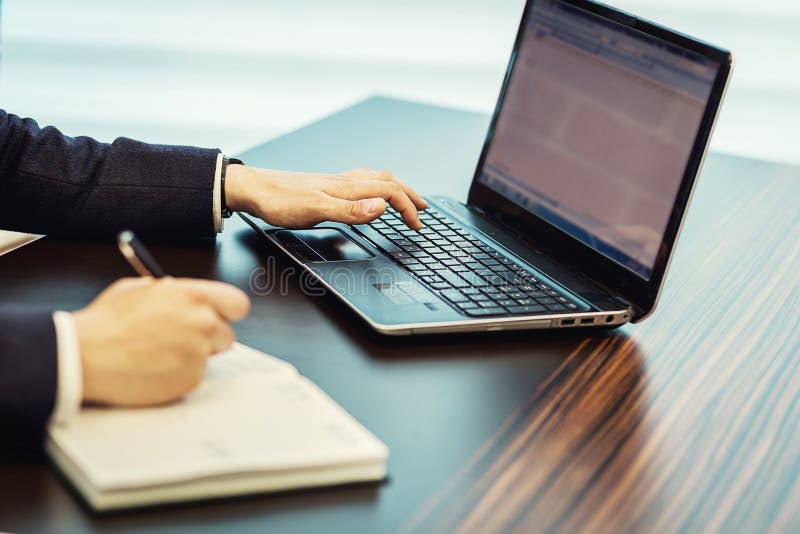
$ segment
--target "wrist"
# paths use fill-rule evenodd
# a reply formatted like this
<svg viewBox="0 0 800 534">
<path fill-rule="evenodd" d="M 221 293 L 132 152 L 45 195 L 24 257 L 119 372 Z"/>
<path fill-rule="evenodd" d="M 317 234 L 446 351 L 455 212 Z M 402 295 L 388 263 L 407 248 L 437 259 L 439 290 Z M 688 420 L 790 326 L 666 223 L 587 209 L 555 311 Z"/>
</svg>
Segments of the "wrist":
<svg viewBox="0 0 800 534">
<path fill-rule="evenodd" d="M 239 164 L 229 164 L 226 169 L 224 185 L 224 191 L 226 206 L 230 211 L 243 211 L 247 212 L 248 208 L 246 200 L 245 185 L 248 180 L 248 174 L 251 172 L 249 167 Z"/>
<path fill-rule="evenodd" d="M 80 352 L 80 361 L 81 373 L 83 378 L 81 396 L 83 402 L 91 402 L 95 400 L 93 388 L 95 384 L 92 367 L 89 363 L 92 356 L 93 350 L 90 333 L 94 328 L 91 312 L 85 308 L 71 313 L 77 335 Z"/>
</svg>

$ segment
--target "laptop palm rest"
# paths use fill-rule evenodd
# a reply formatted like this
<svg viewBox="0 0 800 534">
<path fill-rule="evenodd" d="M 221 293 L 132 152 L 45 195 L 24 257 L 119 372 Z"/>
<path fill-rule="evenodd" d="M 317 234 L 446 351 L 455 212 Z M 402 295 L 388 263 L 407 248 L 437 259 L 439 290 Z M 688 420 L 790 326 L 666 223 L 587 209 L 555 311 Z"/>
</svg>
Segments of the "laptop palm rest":
<svg viewBox="0 0 800 534">
<path fill-rule="evenodd" d="M 327 262 L 361 260 L 375 258 L 373 254 L 367 251 L 341 231 L 334 228 L 313 228 L 306 230 L 281 230 L 274 234 L 283 246 L 302 259 L 311 262 Z"/>
</svg>

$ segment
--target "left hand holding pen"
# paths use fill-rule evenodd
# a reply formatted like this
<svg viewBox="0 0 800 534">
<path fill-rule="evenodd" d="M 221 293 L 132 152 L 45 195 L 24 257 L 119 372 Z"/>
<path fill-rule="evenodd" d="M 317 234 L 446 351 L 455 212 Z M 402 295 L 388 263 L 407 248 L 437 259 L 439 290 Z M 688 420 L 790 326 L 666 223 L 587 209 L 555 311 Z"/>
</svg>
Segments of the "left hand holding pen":
<svg viewBox="0 0 800 534">
<path fill-rule="evenodd" d="M 225 185 L 226 201 L 228 208 L 234 211 L 242 211 L 260 218 L 271 225 L 292 228 L 310 227 L 324 221 L 333 221 L 351 224 L 363 224 L 378 218 L 386 210 L 386 201 L 400 214 L 407 225 L 414 230 L 422 228 L 417 211 L 427 207 L 427 202 L 409 186 L 387 171 L 376 171 L 369 169 L 352 170 L 337 174 L 291 172 L 256 168 L 243 165 L 229 165 L 226 172 Z"/>
</svg>

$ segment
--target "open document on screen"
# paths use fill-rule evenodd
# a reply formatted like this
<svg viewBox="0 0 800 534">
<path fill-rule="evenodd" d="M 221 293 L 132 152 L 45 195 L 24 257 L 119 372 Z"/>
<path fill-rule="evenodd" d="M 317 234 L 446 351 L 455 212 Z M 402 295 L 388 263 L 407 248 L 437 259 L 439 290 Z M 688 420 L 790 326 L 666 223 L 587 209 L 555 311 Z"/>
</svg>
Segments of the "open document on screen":
<svg viewBox="0 0 800 534">
<path fill-rule="evenodd" d="M 644 278 L 649 279 L 695 141 L 719 65 L 690 52 L 556 0 L 537 0 L 533 5 L 479 181 Z"/>
</svg>

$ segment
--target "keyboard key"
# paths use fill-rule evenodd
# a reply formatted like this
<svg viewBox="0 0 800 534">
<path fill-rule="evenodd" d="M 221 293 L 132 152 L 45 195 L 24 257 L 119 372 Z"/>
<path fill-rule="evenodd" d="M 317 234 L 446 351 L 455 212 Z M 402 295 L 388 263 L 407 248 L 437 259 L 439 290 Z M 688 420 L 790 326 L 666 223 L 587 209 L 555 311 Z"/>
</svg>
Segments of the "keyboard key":
<svg viewBox="0 0 800 534">
<path fill-rule="evenodd" d="M 450 289 L 442 291 L 441 295 L 448 300 L 455 303 L 462 302 L 468 302 L 469 298 L 456 289 Z"/>
<path fill-rule="evenodd" d="M 442 290 L 450 288 L 450 284 L 446 282 L 442 281 L 439 281 L 428 284 L 435 290 Z"/>
<path fill-rule="evenodd" d="M 490 308 L 498 306 L 496 305 L 498 304 L 491 300 L 487 300 L 485 301 L 478 301 L 478 305 L 483 308 Z"/>
<path fill-rule="evenodd" d="M 460 261 L 464 261 L 464 259 L 471 257 L 464 249 L 464 247 L 457 247 L 453 245 L 449 245 L 445 247 L 441 247 L 444 251 L 448 253 L 454 258 Z"/>
<path fill-rule="evenodd" d="M 529 314 L 546 312 L 547 311 L 545 307 L 537 305 L 530 305 L 526 306 L 512 306 L 507 308 L 510 313 L 515 314 Z"/>
<path fill-rule="evenodd" d="M 518 304 L 515 300 L 511 299 L 500 299 L 496 301 L 500 306 L 507 307 L 517 306 Z"/>
<path fill-rule="evenodd" d="M 478 309 L 479 307 L 477 303 L 470 301 L 467 301 L 463 302 L 459 302 L 455 303 L 457 307 L 464 310 L 471 309 Z"/>
<path fill-rule="evenodd" d="M 525 290 L 525 292 L 529 297 L 536 298 L 544 297 L 548 294 L 540 290 L 536 289 L 531 289 L 533 290 Z"/>
<path fill-rule="evenodd" d="M 507 285 L 507 281 L 502 277 L 493 274 L 488 276 L 484 276 L 489 285 L 496 286 L 500 286 Z"/>
<path fill-rule="evenodd" d="M 402 249 L 375 230 L 367 225 L 358 225 L 354 227 L 361 233 L 373 242 L 380 248 L 389 254 L 402 251 Z"/>
<path fill-rule="evenodd" d="M 504 309 L 499 307 L 493 307 L 491 308 L 480 308 L 464 310 L 467 315 L 474 316 L 504 315 L 506 313 Z"/>
<path fill-rule="evenodd" d="M 441 271 L 437 273 L 437 274 L 450 284 L 455 287 L 466 287 L 469 285 L 468 282 L 452 271 L 447 270 L 445 271 Z"/>
<path fill-rule="evenodd" d="M 462 277 L 472 286 L 477 287 L 483 287 L 488 285 L 485 279 L 475 273 L 471 271 L 466 271 L 468 272 L 458 273 Z"/>
</svg>

